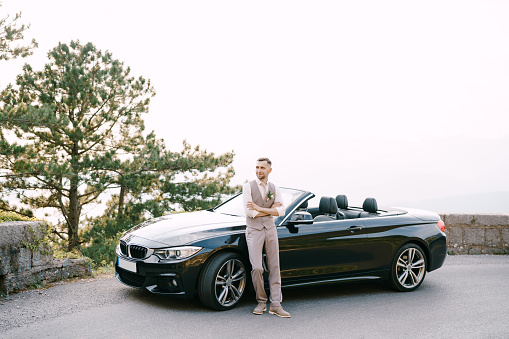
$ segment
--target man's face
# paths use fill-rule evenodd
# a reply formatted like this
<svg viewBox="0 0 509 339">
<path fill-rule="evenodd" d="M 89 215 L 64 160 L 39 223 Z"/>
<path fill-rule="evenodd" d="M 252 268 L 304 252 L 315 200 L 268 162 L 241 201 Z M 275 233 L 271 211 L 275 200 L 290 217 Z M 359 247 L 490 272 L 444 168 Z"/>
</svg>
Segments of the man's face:
<svg viewBox="0 0 509 339">
<path fill-rule="evenodd" d="M 267 161 L 257 161 L 256 164 L 256 174 L 258 178 L 260 181 L 264 181 L 267 180 L 269 174 L 272 170 Z"/>
</svg>

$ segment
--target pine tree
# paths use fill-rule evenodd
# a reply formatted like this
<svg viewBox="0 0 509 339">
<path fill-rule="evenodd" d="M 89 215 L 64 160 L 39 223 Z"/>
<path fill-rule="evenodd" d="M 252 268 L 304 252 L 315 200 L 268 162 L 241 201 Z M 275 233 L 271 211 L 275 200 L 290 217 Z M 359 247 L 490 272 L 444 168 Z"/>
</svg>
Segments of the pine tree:
<svg viewBox="0 0 509 339">
<path fill-rule="evenodd" d="M 206 206 L 207 202 L 220 199 L 221 194 L 232 192 L 227 185 L 233 173 L 231 166 L 233 153 L 216 156 L 184 144 L 184 151 L 175 153 L 166 150 L 163 141 L 156 138 L 153 132 L 145 135 L 142 115 L 148 111 L 149 102 L 155 91 L 148 80 L 131 76 L 130 69 L 107 52 L 100 51 L 91 43 L 82 45 L 78 40 L 67 45 L 61 43 L 48 53 L 49 61 L 41 71 L 34 71 L 31 66 L 25 64 L 22 74 L 17 77 L 16 85 L 9 85 L 2 93 L 2 111 L 24 118 L 3 127 L 12 136 L 2 135 L 0 142 L 0 165 L 3 190 L 17 193 L 21 202 L 35 208 L 56 208 L 65 220 L 65 234 L 59 234 L 68 241 L 68 250 L 80 245 L 79 228 L 83 207 L 97 202 L 102 194 L 113 189 L 117 191 L 117 218 L 122 218 L 127 203 L 132 207 L 137 201 L 140 212 L 148 211 L 155 215 L 176 202 L 186 209 Z M 226 173 L 214 173 L 220 167 L 228 168 Z M 182 181 L 178 174 L 191 177 Z M 209 179 L 207 172 L 213 174 Z"/>
<path fill-rule="evenodd" d="M 9 15 L 0 19 L 0 60 L 7 60 L 19 57 L 25 57 L 30 55 L 33 53 L 33 49 L 37 47 L 37 43 L 34 38 L 29 45 L 23 46 L 13 44 L 24 39 L 23 33 L 31 26 L 22 24 L 19 26 L 17 21 L 21 18 L 21 13 L 17 13 L 12 20 Z M 3 6 L 0 2 L 0 8 Z"/>
</svg>

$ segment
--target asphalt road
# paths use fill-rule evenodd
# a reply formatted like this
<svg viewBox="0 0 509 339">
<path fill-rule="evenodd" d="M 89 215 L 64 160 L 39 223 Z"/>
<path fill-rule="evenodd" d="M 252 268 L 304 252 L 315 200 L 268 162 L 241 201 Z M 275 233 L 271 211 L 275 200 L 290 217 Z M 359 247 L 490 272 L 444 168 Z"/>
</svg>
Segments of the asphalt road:
<svg viewBox="0 0 509 339">
<path fill-rule="evenodd" d="M 341 285 L 283 291 L 284 297 L 283 305 L 293 316 L 288 320 L 266 313 L 258 317 L 251 312 L 255 305 L 254 296 L 250 294 L 232 311 L 220 312 L 203 308 L 198 300 L 188 301 L 163 297 L 123 286 L 110 276 L 59 284 L 48 289 L 27 291 L 0 299 L 0 338 L 240 338 L 373 338 L 509 338 L 509 256 L 449 256 L 442 268 L 428 274 L 422 286 L 412 293 L 393 292 L 380 284 L 367 283 L 352 285 Z"/>
</svg>

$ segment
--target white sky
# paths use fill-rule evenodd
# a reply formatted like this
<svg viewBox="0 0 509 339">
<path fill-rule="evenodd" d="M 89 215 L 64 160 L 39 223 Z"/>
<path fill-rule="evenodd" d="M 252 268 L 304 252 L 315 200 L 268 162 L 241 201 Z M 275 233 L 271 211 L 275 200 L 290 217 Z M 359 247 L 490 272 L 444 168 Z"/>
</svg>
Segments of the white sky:
<svg viewBox="0 0 509 339">
<path fill-rule="evenodd" d="M 461 194 L 509 191 L 509 5 L 508 1 L 390 1 L 142 1 L 3 0 L 0 17 L 22 11 L 22 22 L 32 25 L 25 37 L 38 39 L 39 47 L 31 58 L 0 63 L 0 88 L 13 81 L 26 61 L 39 70 L 47 60 L 46 53 L 60 42 L 68 43 L 74 39 L 92 43 L 130 66 L 133 74 L 150 78 L 157 91 L 145 120 L 147 128 L 166 141 L 168 148 L 179 151 L 183 140 L 216 153 L 235 151 L 236 184 L 254 178 L 255 158 L 269 156 L 274 162 L 271 180 L 282 186 L 309 189 L 319 195 L 347 194 L 350 202 L 360 204 L 366 196 L 375 196 L 380 205 Z"/>
</svg>

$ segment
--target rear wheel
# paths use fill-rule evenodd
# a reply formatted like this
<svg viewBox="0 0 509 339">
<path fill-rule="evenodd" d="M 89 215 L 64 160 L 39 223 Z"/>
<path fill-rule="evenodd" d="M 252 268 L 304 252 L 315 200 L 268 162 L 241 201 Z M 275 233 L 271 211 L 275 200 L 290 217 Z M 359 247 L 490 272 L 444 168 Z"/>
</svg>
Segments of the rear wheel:
<svg viewBox="0 0 509 339">
<path fill-rule="evenodd" d="M 227 310 L 233 308 L 241 299 L 245 290 L 247 277 L 246 270 L 241 257 L 237 254 L 229 252 L 225 252 L 217 255 L 207 264 L 201 276 L 198 286 L 198 291 L 201 302 L 206 306 L 218 310 Z"/>
<path fill-rule="evenodd" d="M 400 249 L 396 254 L 393 260 L 391 271 L 390 283 L 393 288 L 399 291 L 406 291 L 404 292 L 412 291 L 418 288 L 422 283 L 426 274 L 427 268 L 427 264 L 426 257 L 421 247 L 415 244 L 407 244 Z"/>
</svg>

